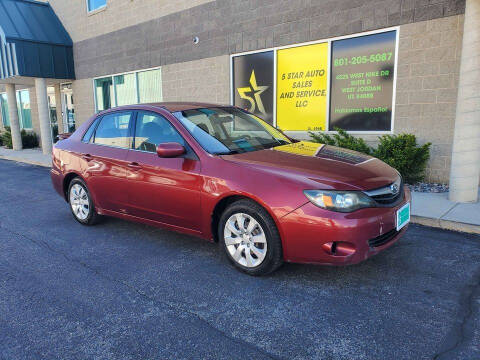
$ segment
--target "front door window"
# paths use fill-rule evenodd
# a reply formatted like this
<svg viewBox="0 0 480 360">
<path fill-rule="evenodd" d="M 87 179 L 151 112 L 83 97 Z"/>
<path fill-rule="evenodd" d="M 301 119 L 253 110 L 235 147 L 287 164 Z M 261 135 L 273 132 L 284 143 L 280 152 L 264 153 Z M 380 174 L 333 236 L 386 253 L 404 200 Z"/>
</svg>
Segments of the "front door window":
<svg viewBox="0 0 480 360">
<path fill-rule="evenodd" d="M 162 143 L 175 142 L 185 146 L 185 142 L 181 136 L 170 123 L 170 122 L 161 116 L 153 113 L 145 112 L 138 112 L 135 134 L 134 147 L 135 149 L 155 153 L 158 145 Z"/>
</svg>

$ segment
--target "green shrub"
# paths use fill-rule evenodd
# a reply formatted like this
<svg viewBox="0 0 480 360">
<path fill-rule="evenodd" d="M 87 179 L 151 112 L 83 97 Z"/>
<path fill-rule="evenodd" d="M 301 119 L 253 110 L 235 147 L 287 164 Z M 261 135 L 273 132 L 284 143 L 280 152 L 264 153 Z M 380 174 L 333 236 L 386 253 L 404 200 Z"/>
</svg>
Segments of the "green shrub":
<svg viewBox="0 0 480 360">
<path fill-rule="evenodd" d="M 311 132 L 309 133 L 313 142 L 317 142 L 349 149 L 371 155 L 376 157 L 393 167 L 401 174 L 406 183 L 412 184 L 423 180 L 425 175 L 425 169 L 430 156 L 430 149 L 431 143 L 427 143 L 421 146 L 417 144 L 416 137 L 412 134 L 386 135 L 379 137 L 379 144 L 376 149 L 368 146 L 364 140 L 353 136 L 349 134 L 344 130 L 336 128 L 337 134 L 332 135 L 320 133 L 316 134 Z"/>
<path fill-rule="evenodd" d="M 312 132 L 309 133 L 315 143 L 316 142 L 336 146 L 349 149 L 367 154 L 371 154 L 372 150 L 366 143 L 362 138 L 357 138 L 349 134 L 345 130 L 338 128 L 334 129 L 339 133 L 331 135 L 322 133 L 316 134 Z"/>
<path fill-rule="evenodd" d="M 21 131 L 22 146 L 26 149 L 31 148 L 35 148 L 39 146 L 38 138 L 34 132 L 28 132 L 23 129 Z M 14 148 L 13 147 L 11 132 L 11 131 L 10 127 L 6 127 L 4 132 L 0 135 L 1 141 L 3 145 L 10 149 Z"/>
<path fill-rule="evenodd" d="M 39 144 L 37 136 L 34 132 L 28 132 L 23 129 L 21 131 L 21 135 L 23 148 L 35 148 L 39 146 Z"/>
<path fill-rule="evenodd" d="M 427 143 L 421 146 L 417 144 L 415 135 L 411 134 L 401 134 L 399 135 L 384 135 L 379 138 L 380 142 L 376 150 L 374 150 L 373 155 L 398 170 L 402 175 L 405 182 L 411 184 L 423 180 L 426 166 L 430 156 L 430 149 L 431 143 Z"/>
<path fill-rule="evenodd" d="M 6 148 L 12 149 L 13 147 L 11 133 L 10 127 L 5 127 L 5 129 L 2 133 L 1 135 L 3 146 L 8 147 Z"/>
</svg>

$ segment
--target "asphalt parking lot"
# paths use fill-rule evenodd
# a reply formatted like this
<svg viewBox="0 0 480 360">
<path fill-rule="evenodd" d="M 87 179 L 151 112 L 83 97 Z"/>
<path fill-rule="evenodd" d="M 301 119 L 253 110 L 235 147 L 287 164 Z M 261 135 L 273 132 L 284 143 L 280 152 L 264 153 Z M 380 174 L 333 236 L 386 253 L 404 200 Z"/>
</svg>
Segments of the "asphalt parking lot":
<svg viewBox="0 0 480 360">
<path fill-rule="evenodd" d="M 67 205 L 51 188 L 48 169 L 0 160 L 0 359 L 156 359 L 165 358 L 244 359 L 248 358 L 317 359 L 480 359 L 480 237 L 412 225 L 403 239 L 389 250 L 361 264 L 349 267 L 327 267 L 287 264 L 269 277 L 255 278 L 239 273 L 230 266 L 215 244 L 163 230 L 110 218 L 93 227 L 83 227 L 74 220 Z"/>
</svg>

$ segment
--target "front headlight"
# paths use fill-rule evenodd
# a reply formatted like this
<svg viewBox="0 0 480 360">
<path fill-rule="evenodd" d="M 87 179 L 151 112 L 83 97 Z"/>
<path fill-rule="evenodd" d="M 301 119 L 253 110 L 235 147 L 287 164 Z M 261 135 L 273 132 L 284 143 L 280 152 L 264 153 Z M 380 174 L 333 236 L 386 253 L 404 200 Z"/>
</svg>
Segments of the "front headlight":
<svg viewBox="0 0 480 360">
<path fill-rule="evenodd" d="M 362 208 L 375 207 L 375 202 L 368 196 L 361 192 L 353 191 L 341 191 L 319 190 L 304 190 L 305 196 L 316 206 L 329 210 L 340 212 L 351 212 Z"/>
</svg>

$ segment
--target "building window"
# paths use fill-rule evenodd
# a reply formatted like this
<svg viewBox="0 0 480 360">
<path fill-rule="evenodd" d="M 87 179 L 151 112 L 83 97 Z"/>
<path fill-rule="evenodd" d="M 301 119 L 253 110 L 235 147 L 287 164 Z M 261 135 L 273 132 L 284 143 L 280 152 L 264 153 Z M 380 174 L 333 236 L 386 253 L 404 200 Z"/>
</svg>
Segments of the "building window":
<svg viewBox="0 0 480 360">
<path fill-rule="evenodd" d="M 29 92 L 28 90 L 22 90 L 17 92 L 17 104 L 19 116 L 20 126 L 23 129 L 32 129 L 32 125 L 31 112 Z"/>
<path fill-rule="evenodd" d="M 335 132 L 337 128 L 356 133 L 392 133 L 394 116 L 396 63 L 399 32 L 395 29 L 382 30 L 373 32 L 354 34 L 347 37 L 320 40 L 306 44 L 297 44 L 232 55 L 230 64 L 231 92 L 232 104 L 246 109 L 284 131 L 326 131 Z"/>
<path fill-rule="evenodd" d="M 108 78 L 95 79 L 95 88 L 96 110 L 99 111 L 105 110 L 112 107 L 113 99 L 112 100 L 113 90 L 113 81 L 112 77 L 106 77 Z"/>
<path fill-rule="evenodd" d="M 142 103 L 159 102 L 163 100 L 162 91 L 162 85 L 161 72 L 160 68 L 155 70 L 137 72 L 139 88 L 139 102 Z"/>
<path fill-rule="evenodd" d="M 0 116 L 1 114 L 3 124 L 5 127 L 10 126 L 9 115 L 8 105 L 7 101 L 7 97 L 5 93 L 4 94 L 0 94 Z"/>
<path fill-rule="evenodd" d="M 72 83 L 65 83 L 60 85 L 60 89 L 62 100 L 61 104 L 58 104 L 58 106 L 61 106 L 63 118 L 62 117 L 63 125 L 63 131 L 73 133 L 75 130 L 75 104 L 74 100 L 72 87 Z"/>
<path fill-rule="evenodd" d="M 106 0 L 87 0 L 87 8 L 88 12 L 90 12 L 106 7 Z"/>
<path fill-rule="evenodd" d="M 116 102 L 116 106 L 119 106 L 133 104 L 138 102 L 137 98 L 136 79 L 136 74 L 134 73 L 127 74 L 114 76 L 114 82 Z"/>
<path fill-rule="evenodd" d="M 161 102 L 163 98 L 162 93 L 162 85 L 161 68 L 156 69 L 134 72 L 105 77 L 94 79 L 95 101 L 96 111 L 102 111 L 117 106 L 127 105 L 141 103 Z"/>
<path fill-rule="evenodd" d="M 29 90 L 20 90 L 16 92 L 16 96 L 18 113 L 19 124 L 21 129 L 31 130 L 32 128 L 31 110 L 30 103 Z M 10 126 L 9 112 L 7 98 L 6 93 L 2 93 L 0 96 L 0 113 L 4 126 Z"/>
</svg>

